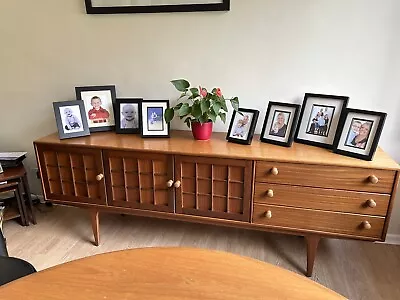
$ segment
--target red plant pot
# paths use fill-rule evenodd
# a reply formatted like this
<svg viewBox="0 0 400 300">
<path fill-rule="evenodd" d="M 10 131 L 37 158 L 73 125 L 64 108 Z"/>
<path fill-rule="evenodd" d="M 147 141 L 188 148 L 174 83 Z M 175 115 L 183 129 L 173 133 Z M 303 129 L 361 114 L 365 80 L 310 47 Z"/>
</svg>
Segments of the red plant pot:
<svg viewBox="0 0 400 300">
<path fill-rule="evenodd" d="M 194 122 L 191 123 L 191 124 L 193 136 L 196 140 L 209 140 L 211 136 L 213 127 L 213 122 L 210 121 L 206 123 Z"/>
</svg>

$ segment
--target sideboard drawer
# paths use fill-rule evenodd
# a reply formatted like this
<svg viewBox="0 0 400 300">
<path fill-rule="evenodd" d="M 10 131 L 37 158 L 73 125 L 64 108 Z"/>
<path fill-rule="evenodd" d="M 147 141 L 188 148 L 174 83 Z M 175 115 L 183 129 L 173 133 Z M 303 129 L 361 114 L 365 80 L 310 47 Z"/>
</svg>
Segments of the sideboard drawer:
<svg viewBox="0 0 400 300">
<path fill-rule="evenodd" d="M 365 214 L 370 215 L 386 216 L 391 195 L 349 191 L 308 187 L 285 185 L 266 183 L 255 183 L 254 203 L 271 204 L 304 208 L 344 212 Z"/>
<path fill-rule="evenodd" d="M 353 168 L 333 166 L 283 163 L 278 163 L 263 161 L 256 161 L 256 182 L 264 182 L 297 185 L 315 187 L 319 187 L 340 189 L 373 192 L 391 194 L 395 176 L 395 171 L 385 170 L 380 170 L 361 168 Z M 374 184 L 374 179 L 377 180 Z"/>
<path fill-rule="evenodd" d="M 272 226 L 275 227 L 299 230 L 309 230 L 321 232 L 343 234 L 352 236 L 373 238 L 374 239 L 381 240 L 385 219 L 384 217 L 380 217 L 352 214 L 307 209 L 286 207 L 271 205 L 254 204 L 253 223 Z M 363 226 L 369 227 L 368 224 L 371 226 L 369 230 Z"/>
</svg>

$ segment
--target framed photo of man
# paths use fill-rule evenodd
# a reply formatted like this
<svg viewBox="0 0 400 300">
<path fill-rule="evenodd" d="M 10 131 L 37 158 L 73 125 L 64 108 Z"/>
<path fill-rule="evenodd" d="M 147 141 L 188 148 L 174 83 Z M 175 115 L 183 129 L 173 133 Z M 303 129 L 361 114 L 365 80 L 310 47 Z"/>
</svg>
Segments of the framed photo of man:
<svg viewBox="0 0 400 300">
<path fill-rule="evenodd" d="M 298 104 L 286 103 L 274 102 L 270 101 L 267 110 L 261 134 L 260 139 L 263 142 L 288 147 L 292 145 L 293 140 L 294 132 L 298 118 L 300 107 Z"/>
<path fill-rule="evenodd" d="M 258 110 L 249 109 L 243 108 L 239 108 L 238 112 L 234 111 L 230 124 L 226 139 L 230 142 L 247 145 L 251 144 L 253 138 L 256 125 L 258 120 L 259 112 Z"/>
<path fill-rule="evenodd" d="M 348 104 L 349 97 L 345 96 L 339 96 L 319 94 L 306 93 L 304 99 L 299 120 L 294 139 L 296 142 L 320 147 L 332 149 L 338 125 Z"/>
<path fill-rule="evenodd" d="M 334 152 L 340 154 L 369 161 L 372 160 L 378 145 L 379 140 L 382 132 L 386 117 L 386 113 L 354 109 L 346 109 L 344 117 L 339 125 L 339 129 L 334 141 Z"/>
<path fill-rule="evenodd" d="M 86 115 L 90 130 L 90 132 L 94 132 L 107 131 L 114 130 L 115 126 L 114 107 L 115 102 L 116 98 L 116 91 L 114 85 L 107 86 L 95 86 L 77 87 L 75 88 L 77 100 L 83 100 L 87 114 Z"/>
</svg>

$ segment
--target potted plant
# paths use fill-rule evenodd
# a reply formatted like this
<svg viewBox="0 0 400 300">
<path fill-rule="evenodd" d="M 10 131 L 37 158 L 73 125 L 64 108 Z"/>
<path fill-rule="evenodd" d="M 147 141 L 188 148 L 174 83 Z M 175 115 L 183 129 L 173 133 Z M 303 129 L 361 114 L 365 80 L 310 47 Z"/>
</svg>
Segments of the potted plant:
<svg viewBox="0 0 400 300">
<path fill-rule="evenodd" d="M 232 108 L 237 112 L 239 108 L 239 101 L 237 96 L 229 99 L 225 99 L 220 88 L 214 88 L 210 93 L 206 88 L 199 86 L 199 88 L 191 87 L 189 82 L 186 79 L 172 80 L 171 82 L 181 94 L 176 105 L 165 110 L 165 121 L 169 124 L 176 114 L 181 118 L 192 131 L 194 138 L 198 140 L 206 140 L 210 139 L 212 133 L 213 123 L 217 121 L 218 116 L 225 124 L 226 120 L 226 113 L 228 110 L 226 103 L 228 100 L 231 104 Z"/>
</svg>

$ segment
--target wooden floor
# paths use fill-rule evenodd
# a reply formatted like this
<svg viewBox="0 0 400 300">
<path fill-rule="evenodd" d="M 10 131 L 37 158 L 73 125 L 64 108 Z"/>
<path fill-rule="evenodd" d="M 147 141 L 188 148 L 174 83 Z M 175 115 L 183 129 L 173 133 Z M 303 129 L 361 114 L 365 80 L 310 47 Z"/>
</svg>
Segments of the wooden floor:
<svg viewBox="0 0 400 300">
<path fill-rule="evenodd" d="M 305 272 L 306 252 L 303 238 L 253 231 L 146 218 L 106 214 L 100 216 L 101 244 L 98 248 L 92 245 L 93 238 L 88 214 L 83 210 L 58 206 L 51 208 L 40 206 L 37 211 L 38 225 L 34 226 L 24 227 L 13 221 L 5 222 L 4 227 L 10 255 L 24 259 L 30 262 L 39 270 L 69 261 L 95 254 L 130 248 L 174 246 L 209 248 L 238 254 L 274 264 L 298 273 Z M 355 241 L 324 239 L 320 244 L 312 279 L 350 299 L 400 299 L 400 246 Z"/>
</svg>

